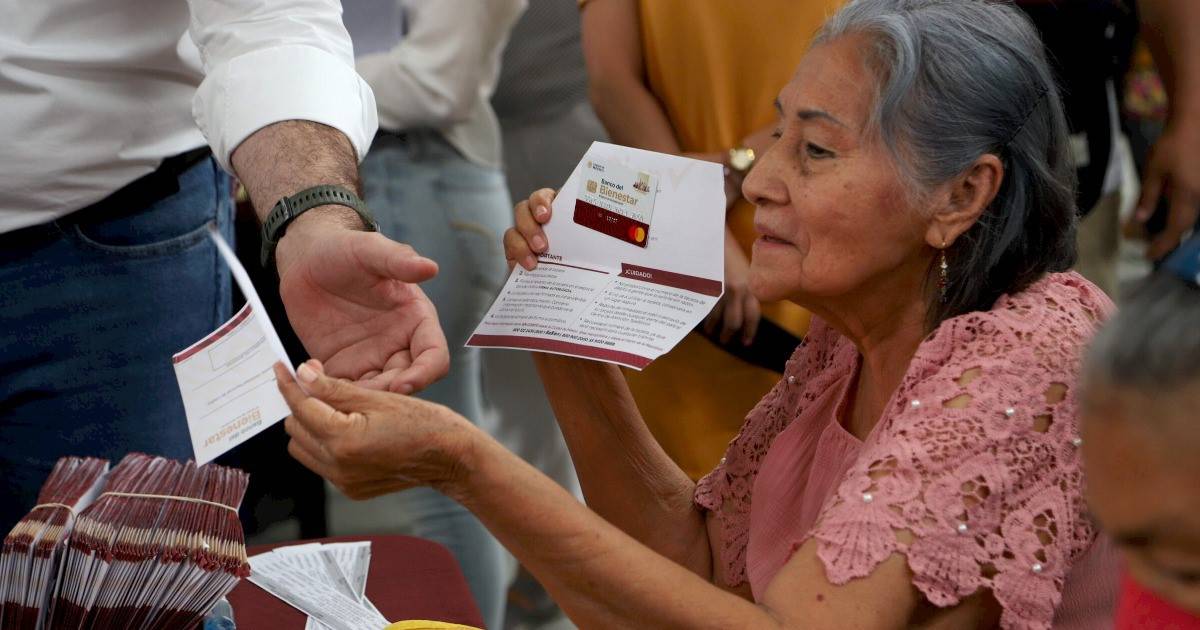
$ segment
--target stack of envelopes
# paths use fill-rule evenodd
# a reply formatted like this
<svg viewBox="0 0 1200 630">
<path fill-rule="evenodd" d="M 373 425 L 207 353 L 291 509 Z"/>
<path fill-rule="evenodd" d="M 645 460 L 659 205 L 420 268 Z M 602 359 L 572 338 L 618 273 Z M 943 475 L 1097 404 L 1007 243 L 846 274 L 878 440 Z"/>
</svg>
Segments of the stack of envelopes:
<svg viewBox="0 0 1200 630">
<path fill-rule="evenodd" d="M 19 628 L 81 628 L 159 629 L 192 627 L 249 572 L 244 537 L 237 512 L 248 483 L 248 475 L 235 469 L 212 465 L 200 466 L 142 454 L 131 454 L 94 485 L 102 487 L 90 491 L 67 514 L 69 523 L 57 568 L 49 573 L 17 570 L 3 573 L 7 593 L 37 593 L 43 598 L 34 615 L 24 614 L 32 607 L 22 604 Z M 59 501 L 39 500 L 40 505 L 22 523 L 48 509 L 42 505 Z M 8 538 L 19 539 L 27 534 L 20 524 Z M 8 601 L 19 601 L 6 596 L 4 615 L 8 614 Z M 27 595 L 22 602 L 37 600 Z"/>
<path fill-rule="evenodd" d="M 66 549 L 66 543 L 76 522 L 77 513 L 94 501 L 98 495 L 109 466 L 106 460 L 90 458 L 66 457 L 59 460 L 38 495 L 38 505 L 19 522 L 5 539 L 0 554 L 0 628 L 18 630 L 37 629 L 48 615 L 54 587 L 59 575 Z"/>
</svg>

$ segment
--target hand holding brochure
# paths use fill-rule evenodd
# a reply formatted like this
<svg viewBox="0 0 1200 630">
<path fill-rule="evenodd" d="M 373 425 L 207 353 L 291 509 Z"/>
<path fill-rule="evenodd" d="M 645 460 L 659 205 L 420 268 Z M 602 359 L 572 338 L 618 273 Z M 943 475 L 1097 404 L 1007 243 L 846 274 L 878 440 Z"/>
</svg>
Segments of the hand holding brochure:
<svg viewBox="0 0 1200 630">
<path fill-rule="evenodd" d="M 543 226 L 551 246 L 532 273 L 515 267 L 503 289 L 468 342 L 469 346 L 537 350 L 611 362 L 641 370 L 680 342 L 711 310 L 723 293 L 725 209 L 723 172 L 719 164 L 595 142 L 555 198 L 551 221 Z"/>
</svg>

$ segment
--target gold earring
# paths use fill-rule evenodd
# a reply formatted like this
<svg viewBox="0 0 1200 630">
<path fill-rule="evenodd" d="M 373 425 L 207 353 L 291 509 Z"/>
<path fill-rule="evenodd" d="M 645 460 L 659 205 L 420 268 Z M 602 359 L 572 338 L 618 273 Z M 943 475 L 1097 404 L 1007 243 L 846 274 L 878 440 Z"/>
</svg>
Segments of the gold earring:
<svg viewBox="0 0 1200 630">
<path fill-rule="evenodd" d="M 948 275 L 948 264 L 945 250 L 947 244 L 943 241 L 940 253 L 940 272 L 938 285 L 939 287 L 941 302 L 945 303 L 947 300 L 947 293 L 949 280 Z"/>
</svg>

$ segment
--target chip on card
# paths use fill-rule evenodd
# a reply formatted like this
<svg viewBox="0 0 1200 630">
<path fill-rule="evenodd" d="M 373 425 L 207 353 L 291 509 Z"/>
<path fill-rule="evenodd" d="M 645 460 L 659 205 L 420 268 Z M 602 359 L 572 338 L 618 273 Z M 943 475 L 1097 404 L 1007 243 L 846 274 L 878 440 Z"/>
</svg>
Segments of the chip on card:
<svg viewBox="0 0 1200 630">
<path fill-rule="evenodd" d="M 635 170 L 622 165 L 591 160 L 586 162 L 575 204 L 574 221 L 578 224 L 640 247 L 646 247 L 649 237 L 649 232 L 658 182 L 657 176 L 644 171 Z"/>
</svg>

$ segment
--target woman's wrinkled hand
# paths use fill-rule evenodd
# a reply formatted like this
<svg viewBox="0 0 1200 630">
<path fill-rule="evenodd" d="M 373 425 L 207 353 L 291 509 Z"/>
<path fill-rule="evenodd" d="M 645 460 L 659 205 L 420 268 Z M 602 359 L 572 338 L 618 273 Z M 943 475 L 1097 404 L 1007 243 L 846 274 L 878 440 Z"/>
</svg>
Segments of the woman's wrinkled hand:
<svg viewBox="0 0 1200 630">
<path fill-rule="evenodd" d="M 320 361 L 311 360 L 298 367 L 296 380 L 280 362 L 274 366 L 279 388 L 292 412 L 285 422 L 285 428 L 291 439 L 288 448 L 290 454 L 308 468 L 325 478 L 352 499 L 365 499 L 418 486 L 432 486 L 446 492 L 465 477 L 466 458 L 471 452 L 470 444 L 477 428 L 446 407 L 403 395 L 366 389 L 348 381 L 327 376 Z"/>
<path fill-rule="evenodd" d="M 503 240 L 506 255 L 510 268 L 515 264 L 520 264 L 524 269 L 531 271 L 537 267 L 537 256 L 549 250 L 549 242 L 541 226 L 550 221 L 552 214 L 552 204 L 557 193 L 552 189 L 541 189 L 531 194 L 528 200 L 522 201 L 514 207 L 515 227 L 509 229 L 505 232 Z"/>
</svg>

